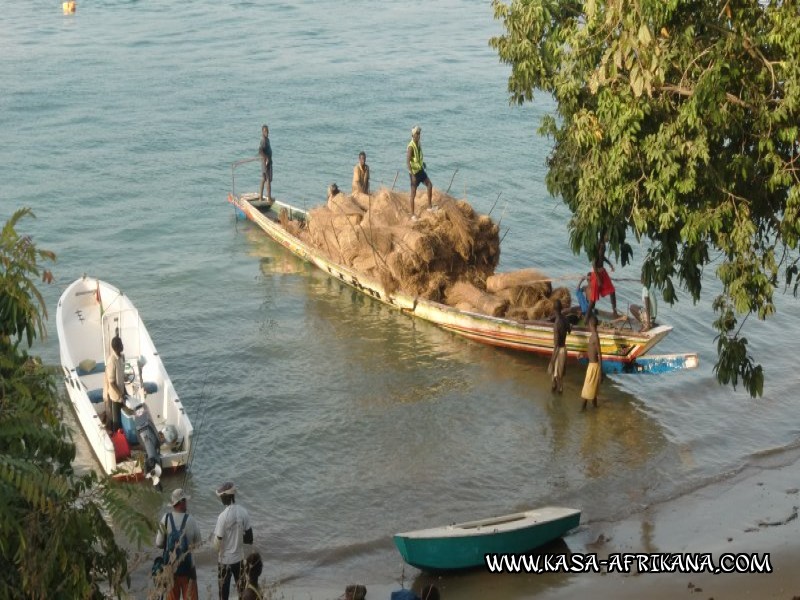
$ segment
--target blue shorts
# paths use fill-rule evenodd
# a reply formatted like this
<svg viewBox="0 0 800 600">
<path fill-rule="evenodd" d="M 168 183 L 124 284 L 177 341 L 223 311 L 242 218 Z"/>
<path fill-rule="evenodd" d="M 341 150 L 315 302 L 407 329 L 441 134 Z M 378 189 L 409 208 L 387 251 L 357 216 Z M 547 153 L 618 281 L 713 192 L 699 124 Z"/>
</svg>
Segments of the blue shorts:
<svg viewBox="0 0 800 600">
<path fill-rule="evenodd" d="M 264 181 L 268 181 L 272 182 L 273 177 L 272 176 L 272 161 L 270 160 L 269 164 L 265 167 L 262 161 L 262 178 Z"/>
<path fill-rule="evenodd" d="M 412 188 L 416 188 L 420 183 L 425 183 L 429 179 L 424 169 L 414 174 L 410 174 L 410 184 Z"/>
<path fill-rule="evenodd" d="M 586 296 L 583 288 L 576 288 L 575 294 L 579 304 L 581 312 L 585 315 L 587 315 L 589 311 L 589 302 Z"/>
</svg>

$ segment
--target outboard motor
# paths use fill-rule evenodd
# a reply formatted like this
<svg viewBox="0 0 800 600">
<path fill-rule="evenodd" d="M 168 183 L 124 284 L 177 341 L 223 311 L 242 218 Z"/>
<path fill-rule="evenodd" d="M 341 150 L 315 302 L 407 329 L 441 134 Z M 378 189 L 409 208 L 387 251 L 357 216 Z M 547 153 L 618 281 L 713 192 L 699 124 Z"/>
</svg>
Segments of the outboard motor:
<svg viewBox="0 0 800 600">
<path fill-rule="evenodd" d="M 156 488 L 160 490 L 160 477 L 162 469 L 161 460 L 160 445 L 161 445 L 158 433 L 147 406 L 144 402 L 134 408 L 134 418 L 137 436 L 139 443 L 145 450 L 146 456 L 145 467 L 146 477 L 153 479 L 153 483 Z"/>
<path fill-rule="evenodd" d="M 163 437 L 163 443 L 170 449 L 174 449 L 179 447 L 182 445 L 183 439 L 174 425 L 168 424 L 162 429 L 161 434 Z"/>
</svg>

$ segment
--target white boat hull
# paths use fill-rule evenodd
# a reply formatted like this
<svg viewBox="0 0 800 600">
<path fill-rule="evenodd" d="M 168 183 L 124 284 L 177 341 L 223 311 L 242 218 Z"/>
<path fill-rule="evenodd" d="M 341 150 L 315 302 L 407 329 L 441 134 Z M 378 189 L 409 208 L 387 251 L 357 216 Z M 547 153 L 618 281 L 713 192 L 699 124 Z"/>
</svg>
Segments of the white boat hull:
<svg viewBox="0 0 800 600">
<path fill-rule="evenodd" d="M 146 404 L 157 430 L 162 432 L 169 424 L 175 428 L 179 442 L 172 444 L 162 444 L 160 449 L 161 467 L 164 472 L 185 468 L 189 461 L 193 431 L 190 421 L 137 310 L 126 296 L 112 285 L 94 278 L 85 277 L 72 283 L 61 296 L 57 309 L 57 324 L 62 372 L 69 397 L 84 433 L 104 473 L 120 479 L 137 479 L 143 477 L 144 452 L 137 448 L 135 430 L 126 429 L 128 440 L 133 443 L 131 458 L 117 462 L 114 447 L 104 423 L 104 406 L 102 400 L 105 359 L 110 351 L 110 342 L 118 329 L 123 342 L 126 370 L 130 368 L 132 380 L 126 384 L 131 407 L 141 403 Z"/>
</svg>

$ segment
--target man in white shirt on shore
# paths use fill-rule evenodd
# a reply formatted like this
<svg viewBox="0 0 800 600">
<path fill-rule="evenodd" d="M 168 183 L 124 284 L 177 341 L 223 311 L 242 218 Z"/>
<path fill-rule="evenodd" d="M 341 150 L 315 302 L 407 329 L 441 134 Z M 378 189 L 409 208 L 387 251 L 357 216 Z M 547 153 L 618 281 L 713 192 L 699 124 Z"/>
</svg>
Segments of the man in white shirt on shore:
<svg viewBox="0 0 800 600">
<path fill-rule="evenodd" d="M 244 551 L 243 544 L 253 544 L 253 534 L 249 519 L 249 515 L 246 509 L 235 503 L 235 495 L 236 489 L 233 482 L 225 482 L 216 491 L 217 495 L 225 506 L 218 518 L 214 533 L 214 545 L 218 552 L 218 573 L 219 595 L 220 600 L 229 600 L 231 578 L 235 581 L 238 594 L 242 594 L 246 578 L 242 576 L 242 565 L 244 557 Z"/>
</svg>

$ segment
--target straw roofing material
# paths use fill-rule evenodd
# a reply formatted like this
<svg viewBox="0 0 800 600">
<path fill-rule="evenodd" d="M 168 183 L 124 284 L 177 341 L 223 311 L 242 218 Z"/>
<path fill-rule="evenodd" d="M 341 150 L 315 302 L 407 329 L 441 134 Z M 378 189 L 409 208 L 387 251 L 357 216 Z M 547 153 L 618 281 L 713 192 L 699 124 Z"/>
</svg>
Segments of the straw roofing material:
<svg viewBox="0 0 800 600">
<path fill-rule="evenodd" d="M 534 306 L 540 299 L 549 297 L 551 292 L 549 283 L 545 282 L 540 282 L 535 284 L 511 287 L 495 292 L 499 296 L 508 299 L 511 305 L 522 308 L 529 308 Z"/>
<path fill-rule="evenodd" d="M 487 291 L 494 292 L 510 288 L 522 286 L 530 286 L 548 279 L 541 271 L 533 268 L 529 268 L 510 272 L 495 274 L 487 279 Z M 549 283 L 547 280 L 543 283 Z M 551 293 L 548 291 L 547 296 Z"/>
<path fill-rule="evenodd" d="M 541 298 L 528 312 L 529 320 L 547 320 L 552 316 L 553 310 L 553 301 L 548 298 Z"/>
<path fill-rule="evenodd" d="M 383 188 L 371 195 L 347 196 L 341 192 L 329 199 L 327 204 L 310 210 L 306 229 L 299 227 L 300 238 L 319 249 L 332 260 L 378 280 L 387 293 L 403 292 L 409 295 L 446 303 L 475 312 L 524 320 L 528 318 L 546 318 L 552 290 L 545 274 L 533 269 L 494 275 L 500 256 L 499 227 L 488 215 L 478 215 L 469 203 L 434 190 L 433 199 L 439 210 L 427 211 L 425 202 L 417 202 L 417 220 L 411 220 L 409 195 Z M 292 223 L 281 217 L 284 228 L 298 229 Z"/>
<path fill-rule="evenodd" d="M 458 281 L 449 288 L 446 293 L 446 299 L 448 304 L 455 305 L 465 303 L 475 307 L 478 312 L 495 316 L 503 316 L 508 308 L 508 301 L 480 290 L 468 282 L 462 281 Z"/>
<path fill-rule="evenodd" d="M 351 215 L 357 217 L 363 217 L 365 210 L 352 198 L 341 192 L 329 198 L 327 205 L 330 210 L 335 214 Z M 361 219 L 359 218 L 353 222 L 358 223 Z"/>
<path fill-rule="evenodd" d="M 551 301 L 560 300 L 562 305 L 562 309 L 566 309 L 570 308 L 571 304 L 571 295 L 569 289 L 565 287 L 561 287 L 554 289 L 550 297 Z"/>
</svg>

